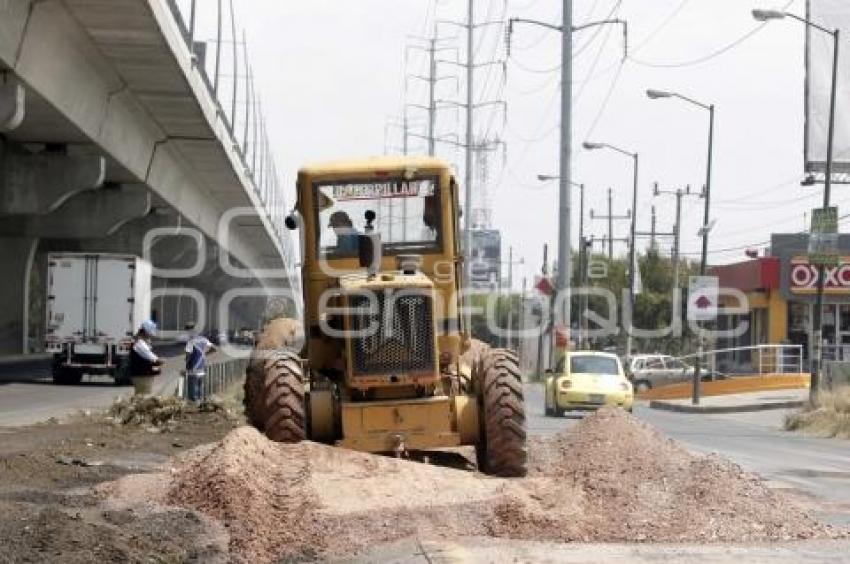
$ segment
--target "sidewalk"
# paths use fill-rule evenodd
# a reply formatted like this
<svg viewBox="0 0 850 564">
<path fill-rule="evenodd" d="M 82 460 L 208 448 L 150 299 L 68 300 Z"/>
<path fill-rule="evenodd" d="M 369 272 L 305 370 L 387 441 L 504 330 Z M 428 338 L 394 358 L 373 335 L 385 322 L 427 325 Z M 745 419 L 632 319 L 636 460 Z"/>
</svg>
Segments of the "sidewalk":
<svg viewBox="0 0 850 564">
<path fill-rule="evenodd" d="M 695 406 L 691 403 L 691 399 L 651 400 L 649 404 L 649 408 L 684 413 L 701 413 L 708 414 L 748 412 L 776 409 L 785 409 L 801 407 L 808 399 L 809 391 L 805 389 L 798 390 L 781 390 L 756 392 L 717 396 L 708 396 L 700 398 L 700 405 Z"/>
</svg>

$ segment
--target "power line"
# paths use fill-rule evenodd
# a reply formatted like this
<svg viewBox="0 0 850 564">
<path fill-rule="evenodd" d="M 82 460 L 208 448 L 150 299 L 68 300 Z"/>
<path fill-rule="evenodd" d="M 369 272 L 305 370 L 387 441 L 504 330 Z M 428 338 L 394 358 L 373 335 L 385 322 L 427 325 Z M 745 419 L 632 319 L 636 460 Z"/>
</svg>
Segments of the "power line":
<svg viewBox="0 0 850 564">
<path fill-rule="evenodd" d="M 603 103 L 592 124 L 585 136 L 585 139 L 589 139 L 594 133 L 596 128 L 607 110 L 609 104 L 621 76 L 624 65 L 622 62 L 614 78 L 604 99 Z"/>
<path fill-rule="evenodd" d="M 720 56 L 740 45 L 761 31 L 767 24 L 766 22 L 760 24 L 753 29 L 737 39 L 726 45 L 706 55 L 694 59 L 675 62 L 657 62 L 643 61 L 632 56 L 628 57 L 632 62 L 638 65 L 653 68 L 682 68 L 702 64 Z M 789 0 L 779 11 L 783 11 L 789 8 L 793 4 L 794 0 Z"/>
</svg>

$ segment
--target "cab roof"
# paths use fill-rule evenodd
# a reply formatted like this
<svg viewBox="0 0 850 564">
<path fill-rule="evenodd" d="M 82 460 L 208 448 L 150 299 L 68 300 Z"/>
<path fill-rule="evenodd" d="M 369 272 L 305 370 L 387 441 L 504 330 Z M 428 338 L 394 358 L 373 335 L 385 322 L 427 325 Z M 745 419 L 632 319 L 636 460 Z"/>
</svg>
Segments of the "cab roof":
<svg viewBox="0 0 850 564">
<path fill-rule="evenodd" d="M 340 160 L 308 164 L 299 169 L 299 175 L 319 176 L 347 174 L 368 174 L 377 171 L 386 171 L 392 173 L 400 173 L 410 168 L 430 170 L 449 168 L 449 164 L 444 160 L 428 156 L 377 156 L 368 158 Z"/>
</svg>

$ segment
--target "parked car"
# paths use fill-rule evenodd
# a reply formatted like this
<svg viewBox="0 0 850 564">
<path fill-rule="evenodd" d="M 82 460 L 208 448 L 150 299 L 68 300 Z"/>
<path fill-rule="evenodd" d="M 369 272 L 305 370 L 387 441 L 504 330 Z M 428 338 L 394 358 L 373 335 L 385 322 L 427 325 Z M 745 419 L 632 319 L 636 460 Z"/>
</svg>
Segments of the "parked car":
<svg viewBox="0 0 850 564">
<path fill-rule="evenodd" d="M 606 405 L 618 406 L 631 412 L 634 398 L 634 392 L 631 384 L 626 377 L 620 360 L 615 354 L 596 352 L 575 351 L 567 353 L 554 371 L 548 375 L 545 381 L 545 416 L 556 416 L 572 410 L 594 410 Z"/>
<path fill-rule="evenodd" d="M 642 355 L 636 355 L 628 359 L 626 366 L 626 373 L 633 385 L 636 393 L 644 392 L 650 389 L 667 385 L 692 381 L 694 374 L 694 367 L 677 358 L 668 355 L 654 354 L 646 354 Z M 701 369 L 701 380 L 705 381 L 725 378 L 725 375 L 718 372 L 713 372 L 707 367 L 703 365 Z"/>
</svg>

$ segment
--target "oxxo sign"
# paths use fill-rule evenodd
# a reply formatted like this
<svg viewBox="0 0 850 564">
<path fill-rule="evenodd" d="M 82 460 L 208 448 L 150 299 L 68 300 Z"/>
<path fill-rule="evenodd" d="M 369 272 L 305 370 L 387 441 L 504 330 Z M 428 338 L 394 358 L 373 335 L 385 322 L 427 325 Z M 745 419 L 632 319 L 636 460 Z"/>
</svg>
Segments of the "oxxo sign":
<svg viewBox="0 0 850 564">
<path fill-rule="evenodd" d="M 798 257 L 791 260 L 790 279 L 790 291 L 795 294 L 813 294 L 817 292 L 818 272 L 818 266 L 809 263 L 808 258 Z M 833 294 L 850 294 L 850 257 L 841 257 L 838 265 L 824 268 L 824 291 Z"/>
</svg>

